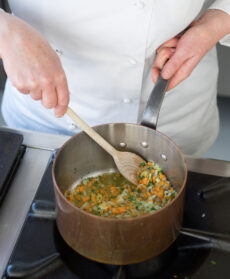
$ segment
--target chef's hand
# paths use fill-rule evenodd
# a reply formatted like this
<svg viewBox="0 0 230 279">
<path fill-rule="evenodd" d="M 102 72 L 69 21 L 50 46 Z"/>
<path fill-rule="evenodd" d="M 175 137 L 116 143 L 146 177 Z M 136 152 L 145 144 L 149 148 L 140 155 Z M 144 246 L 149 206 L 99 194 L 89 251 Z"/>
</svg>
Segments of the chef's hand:
<svg viewBox="0 0 230 279">
<path fill-rule="evenodd" d="M 162 77 L 166 79 L 171 79 L 168 88 L 168 90 L 172 89 L 189 76 L 202 58 L 218 41 L 230 32 L 230 15 L 220 10 L 212 9 L 213 10 L 208 10 L 203 14 L 199 20 L 193 22 L 188 30 L 184 33 L 173 38 L 166 42 L 157 49 L 156 57 L 153 65 L 152 74 L 153 83 L 154 81 L 155 83 L 159 75 L 159 71 L 163 68 L 162 72 Z"/>
<path fill-rule="evenodd" d="M 8 77 L 14 87 L 15 86 L 22 94 L 29 94 L 35 100 L 41 100 L 43 106 L 49 109 L 54 108 L 56 117 L 60 117 L 65 114 L 69 100 L 69 94 L 66 77 L 59 58 L 54 50 L 50 46 L 48 42 L 32 27 L 20 19 L 7 13 L 0 9 L 0 57 L 3 61 L 4 68 Z"/>
</svg>

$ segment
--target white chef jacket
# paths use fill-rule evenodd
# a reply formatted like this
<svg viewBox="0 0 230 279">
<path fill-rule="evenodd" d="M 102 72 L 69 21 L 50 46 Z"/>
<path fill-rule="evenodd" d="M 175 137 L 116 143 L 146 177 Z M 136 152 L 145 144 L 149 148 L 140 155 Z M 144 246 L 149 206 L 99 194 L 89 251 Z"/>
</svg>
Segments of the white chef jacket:
<svg viewBox="0 0 230 279">
<path fill-rule="evenodd" d="M 176 35 L 183 30 L 208 7 L 220 9 L 230 13 L 230 0 L 209 1 L 201 0 L 85 0 L 55 0 L 41 0 L 37 1 L 27 0 L 8 0 L 13 13 L 39 30 L 59 55 L 67 77 L 70 94 L 70 106 L 91 126 L 104 123 L 120 122 L 135 123 L 140 122 L 145 104 L 154 85 L 151 76 L 151 70 L 155 55 L 155 50 L 163 43 Z M 167 93 L 162 106 L 157 129 L 173 139 L 182 149 L 185 154 L 198 154 L 205 151 L 214 141 L 218 133 L 218 112 L 216 104 L 216 88 L 218 72 L 216 49 L 214 48 L 205 56 L 190 76 L 174 89 Z M 30 98 L 30 96 L 21 94 L 7 80 L 3 101 L 2 112 L 7 123 L 12 127 L 73 135 L 79 130 L 66 115 L 60 119 L 55 117 L 53 111 L 44 108 L 41 103 Z M 226 37 L 223 42 L 228 45 L 230 40 Z"/>
</svg>

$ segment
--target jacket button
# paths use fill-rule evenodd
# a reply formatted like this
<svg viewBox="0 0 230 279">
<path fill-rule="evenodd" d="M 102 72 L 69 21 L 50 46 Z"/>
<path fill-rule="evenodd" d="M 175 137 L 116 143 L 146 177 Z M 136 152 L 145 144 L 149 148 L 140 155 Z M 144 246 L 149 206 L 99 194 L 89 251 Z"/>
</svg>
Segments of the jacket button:
<svg viewBox="0 0 230 279">
<path fill-rule="evenodd" d="M 142 1 L 136 1 L 134 4 L 137 8 L 142 9 L 145 7 L 145 3 Z"/>
<path fill-rule="evenodd" d="M 58 49 L 55 50 L 56 52 L 59 56 L 63 55 L 63 51 Z"/>
<path fill-rule="evenodd" d="M 69 129 L 71 130 L 75 130 L 77 128 L 75 124 L 73 123 L 69 125 Z"/>
<path fill-rule="evenodd" d="M 125 104 L 128 104 L 132 102 L 132 99 L 128 98 L 124 98 L 123 101 Z"/>
<path fill-rule="evenodd" d="M 129 61 L 130 64 L 132 65 L 136 65 L 137 63 L 138 62 L 134 59 L 130 58 Z"/>
</svg>

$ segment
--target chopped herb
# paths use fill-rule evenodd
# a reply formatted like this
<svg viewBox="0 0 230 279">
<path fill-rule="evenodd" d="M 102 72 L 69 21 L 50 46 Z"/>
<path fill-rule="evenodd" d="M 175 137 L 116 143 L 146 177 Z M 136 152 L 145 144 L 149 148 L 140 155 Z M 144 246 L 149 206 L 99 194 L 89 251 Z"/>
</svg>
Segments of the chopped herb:
<svg viewBox="0 0 230 279">
<path fill-rule="evenodd" d="M 139 180 L 143 178 L 142 175 L 139 174 L 138 177 Z"/>
<path fill-rule="evenodd" d="M 213 265 L 216 265 L 216 261 L 212 260 L 209 262 Z"/>
<path fill-rule="evenodd" d="M 128 196 L 128 200 L 131 202 L 135 201 L 136 199 L 136 197 L 134 196 Z"/>
</svg>

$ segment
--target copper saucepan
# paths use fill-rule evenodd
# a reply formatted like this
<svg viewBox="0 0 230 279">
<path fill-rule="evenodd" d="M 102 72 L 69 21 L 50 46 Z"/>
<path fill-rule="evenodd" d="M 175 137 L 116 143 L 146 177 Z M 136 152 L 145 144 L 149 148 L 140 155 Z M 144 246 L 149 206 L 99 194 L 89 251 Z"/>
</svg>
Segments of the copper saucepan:
<svg viewBox="0 0 230 279">
<path fill-rule="evenodd" d="M 56 200 L 57 214 L 56 220 L 58 229 L 63 238 L 68 244 L 71 247 L 80 254 L 90 259 L 107 264 L 123 265 L 141 262 L 158 255 L 167 249 L 176 239 L 178 235 L 182 224 L 185 188 L 187 177 L 187 166 L 182 152 L 173 141 L 163 134 L 151 128 L 136 124 L 118 123 L 106 124 L 94 127 L 96 131 L 100 134 L 117 149 L 121 151 L 130 151 L 140 155 L 147 160 L 153 160 L 161 166 L 178 193 L 171 203 L 159 210 L 150 214 L 131 218 L 119 219 L 102 217 L 91 214 L 75 206 L 64 197 L 63 193 L 74 183 L 81 178 L 90 175 L 105 173 L 112 170 L 116 170 L 116 167 L 111 156 L 109 155 L 89 137 L 85 133 L 81 132 L 71 138 L 60 148 L 54 161 L 52 172 Z M 148 120 L 145 113 L 142 123 L 148 126 Z M 148 104 L 145 112 L 150 111 L 149 104 Z M 153 95 L 157 93 L 152 92 L 150 99 L 154 99 Z M 156 128 L 156 122 L 152 124 Z"/>
</svg>

